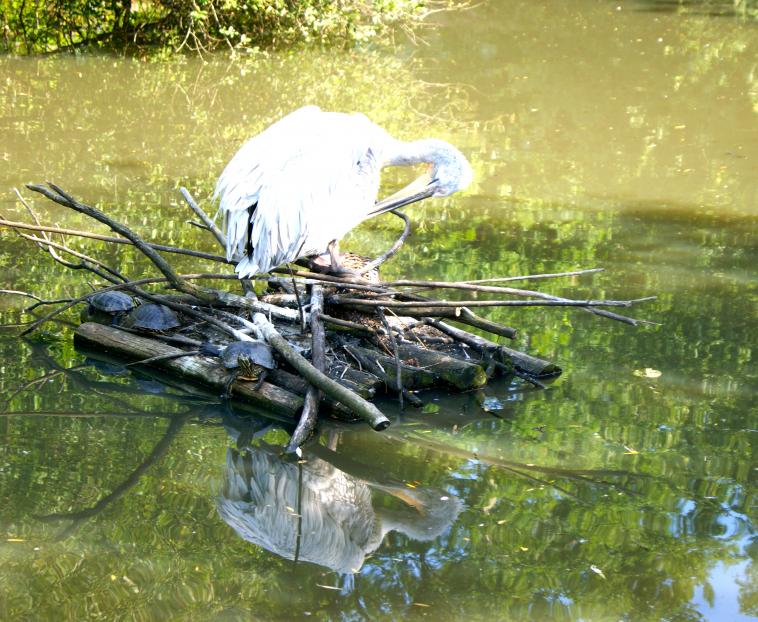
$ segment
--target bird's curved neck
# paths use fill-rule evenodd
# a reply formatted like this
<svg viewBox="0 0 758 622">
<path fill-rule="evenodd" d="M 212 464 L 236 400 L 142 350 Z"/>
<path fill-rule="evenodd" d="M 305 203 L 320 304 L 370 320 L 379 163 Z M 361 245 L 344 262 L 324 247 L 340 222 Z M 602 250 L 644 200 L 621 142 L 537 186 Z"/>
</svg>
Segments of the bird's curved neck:
<svg viewBox="0 0 758 622">
<path fill-rule="evenodd" d="M 393 143 L 392 148 L 386 157 L 384 166 L 404 166 L 422 163 L 437 163 L 444 158 L 451 146 L 443 141 L 436 139 L 422 139 L 408 142 L 398 140 Z"/>
</svg>

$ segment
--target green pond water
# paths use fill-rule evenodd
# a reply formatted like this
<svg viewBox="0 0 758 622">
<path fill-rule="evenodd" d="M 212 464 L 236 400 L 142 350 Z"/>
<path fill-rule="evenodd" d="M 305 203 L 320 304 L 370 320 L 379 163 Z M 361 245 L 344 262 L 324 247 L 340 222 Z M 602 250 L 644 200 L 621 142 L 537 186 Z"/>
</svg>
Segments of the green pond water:
<svg viewBox="0 0 758 622">
<path fill-rule="evenodd" d="M 79 229 L 93 225 L 23 189 L 23 183 L 50 180 L 118 217 L 151 240 L 211 251 L 214 242 L 190 225 L 177 188 L 184 184 L 207 207 L 215 178 L 242 141 L 295 107 L 311 102 L 327 109 L 361 111 L 402 139 L 433 135 L 456 143 L 471 161 L 477 178 L 468 192 L 409 209 L 414 233 L 383 276 L 468 279 L 603 267 L 603 273 L 531 284 L 549 293 L 576 298 L 659 298 L 624 312 L 660 324 L 634 328 L 571 308 L 497 309 L 485 315 L 519 328 L 514 347 L 559 363 L 565 373 L 546 390 L 501 381 L 476 394 L 424 396 L 439 412 L 399 411 L 393 401 L 382 404 L 394 425 L 381 435 L 359 426 L 325 425 L 302 465 L 283 462 L 277 452 L 287 433 L 266 420 L 240 419 L 213 400 L 198 400 L 153 378 L 98 363 L 72 347 L 76 312 L 22 340 L 16 336 L 30 300 L 6 293 L 0 301 L 0 537 L 0 620 L 699 620 L 730 621 L 758 618 L 756 338 L 758 231 L 758 23 L 742 16 L 747 2 L 520 1 L 484 3 L 464 12 L 437 15 L 438 29 L 422 33 L 424 43 L 358 52 L 298 50 L 251 59 L 193 58 L 161 63 L 94 55 L 0 59 L 0 212 L 6 219 L 29 219 L 12 190 L 17 186 L 43 220 Z M 88 291 L 84 274 L 65 269 L 10 231 L 0 231 L 0 287 L 57 299 Z M 398 220 L 386 215 L 352 233 L 343 247 L 369 255 L 387 247 L 398 233 Z M 153 272 L 131 249 L 78 240 L 77 247 L 136 277 Z M 234 497 L 259 503 L 254 519 L 239 516 Z M 390 192 L 414 173 L 391 170 L 382 192 Z M 212 270 L 214 266 L 184 259 L 175 261 L 181 271 Z"/>
</svg>

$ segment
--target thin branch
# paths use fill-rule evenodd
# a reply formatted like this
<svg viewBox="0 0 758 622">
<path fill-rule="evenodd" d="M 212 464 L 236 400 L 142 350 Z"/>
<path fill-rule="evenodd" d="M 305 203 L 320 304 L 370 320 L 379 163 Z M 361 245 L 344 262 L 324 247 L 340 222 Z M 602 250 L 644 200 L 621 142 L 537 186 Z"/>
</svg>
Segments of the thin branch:
<svg viewBox="0 0 758 622">
<path fill-rule="evenodd" d="M 21 335 L 30 333 L 43 324 L 76 305 L 83 302 L 98 292 L 90 292 L 78 298 L 73 299 L 42 317 L 29 324 L 29 327 L 24 330 Z M 145 284 L 162 283 L 168 282 L 167 277 L 150 277 L 148 278 L 116 284 L 97 290 L 100 292 L 106 292 L 126 289 L 131 290 L 136 286 Z M 180 276 L 185 280 L 218 279 L 236 279 L 236 275 L 220 274 L 185 274 Z"/>
<path fill-rule="evenodd" d="M 585 307 L 607 306 L 618 307 L 629 307 L 636 303 L 653 300 L 657 297 L 650 297 L 628 300 L 570 300 L 566 299 L 554 300 L 495 300 L 491 301 L 475 300 L 449 301 L 432 300 L 414 301 L 370 300 L 339 295 L 334 295 L 329 298 L 329 303 L 363 307 L 377 307 L 384 306 L 395 309 L 416 308 L 429 308 L 434 309 L 443 308 L 484 307 L 514 307 L 537 306 L 562 306 Z"/>
<path fill-rule="evenodd" d="M 0 293 L 4 294 L 13 295 L 19 295 L 31 298 L 35 300 L 39 303 L 47 303 L 49 302 L 33 294 L 24 291 L 14 290 L 0 289 Z"/>
<path fill-rule="evenodd" d="M 34 225 L 27 223 L 0 219 L 0 226 L 5 226 L 10 228 L 34 231 L 47 232 L 74 236 L 111 243 L 129 245 L 134 243 L 127 239 L 118 237 L 104 235 L 91 232 L 77 230 L 57 227 L 50 225 Z M 170 246 L 151 243 L 146 243 L 152 248 L 157 251 L 186 255 L 215 262 L 228 264 L 234 262 L 228 262 L 224 256 Z"/>
<path fill-rule="evenodd" d="M 47 181 L 49 188 L 38 184 L 27 184 L 27 188 L 42 195 L 63 206 L 88 216 L 108 226 L 115 232 L 130 240 L 156 267 L 169 281 L 174 288 L 180 291 L 194 295 L 203 300 L 209 299 L 209 295 L 195 285 L 187 283 L 178 275 L 163 257 L 146 243 L 142 239 L 137 233 L 93 207 L 80 203 L 55 184 Z"/>
<path fill-rule="evenodd" d="M 403 397 L 404 391 L 402 383 L 402 364 L 400 358 L 396 339 L 384 313 L 384 308 L 380 306 L 381 307 L 377 307 L 376 312 L 386 331 L 395 361 L 396 369 L 396 381 L 400 410 L 403 411 L 404 409 Z"/>
<path fill-rule="evenodd" d="M 41 247 L 47 247 L 54 259 L 63 265 L 72 269 L 86 269 L 92 271 L 102 278 L 109 279 L 103 276 L 101 272 L 92 270 L 90 264 L 94 266 L 98 266 L 116 279 L 125 282 L 129 280 L 115 269 L 100 261 L 87 255 L 72 249 L 66 245 L 54 242 L 48 237 L 44 239 L 38 238 L 35 236 L 17 232 L 19 236 L 35 243 Z M 75 264 L 65 261 L 56 254 L 52 252 L 52 248 L 58 249 L 78 258 L 84 260 L 79 264 Z"/>
<path fill-rule="evenodd" d="M 297 308 L 300 320 L 301 332 L 304 333 L 306 326 L 306 321 L 304 311 L 297 284 L 295 281 L 295 277 L 290 264 L 288 262 L 287 267 L 289 271 L 294 292 L 295 299 L 297 304 Z M 321 297 L 323 298 L 323 293 L 321 293 Z"/>
<path fill-rule="evenodd" d="M 128 363 L 125 364 L 125 367 L 130 367 L 140 365 L 148 365 L 152 363 L 190 356 L 200 354 L 200 350 L 192 350 L 179 353 L 175 353 L 159 355 Z"/>
<path fill-rule="evenodd" d="M 588 274 L 603 272 L 605 268 L 594 268 L 567 272 L 551 273 L 505 277 L 495 277 L 484 279 L 448 282 L 449 285 L 458 284 L 480 284 L 526 280 L 532 280 L 563 277 L 578 276 Z M 383 283 L 386 286 L 426 286 L 427 282 L 423 281 L 405 280 L 400 280 Z"/>
<path fill-rule="evenodd" d="M 226 249 L 226 237 L 216 225 L 213 220 L 199 206 L 189 192 L 185 187 L 180 187 L 180 192 L 187 203 L 192 210 L 202 221 L 209 231 L 213 234 L 220 246 L 224 249 Z"/>
</svg>

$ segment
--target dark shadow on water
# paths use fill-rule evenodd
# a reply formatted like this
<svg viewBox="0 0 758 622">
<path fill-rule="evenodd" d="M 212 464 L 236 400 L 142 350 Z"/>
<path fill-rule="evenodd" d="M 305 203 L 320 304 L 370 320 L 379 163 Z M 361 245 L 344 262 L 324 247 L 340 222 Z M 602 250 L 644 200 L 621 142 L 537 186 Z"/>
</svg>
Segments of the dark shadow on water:
<svg viewBox="0 0 758 622">
<path fill-rule="evenodd" d="M 758 14 L 758 4 L 748 1 L 741 3 L 741 7 L 733 0 L 631 0 L 632 10 L 639 12 L 666 13 L 682 13 L 704 17 L 731 18 L 755 18 Z"/>
</svg>

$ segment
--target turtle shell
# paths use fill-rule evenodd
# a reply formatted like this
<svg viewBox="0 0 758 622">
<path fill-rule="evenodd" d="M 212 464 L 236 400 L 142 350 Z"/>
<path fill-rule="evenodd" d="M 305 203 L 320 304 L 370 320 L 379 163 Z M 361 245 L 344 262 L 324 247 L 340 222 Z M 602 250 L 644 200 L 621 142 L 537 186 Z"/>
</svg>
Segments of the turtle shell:
<svg viewBox="0 0 758 622">
<path fill-rule="evenodd" d="M 238 341 L 230 344 L 224 348 L 220 355 L 225 369 L 235 369 L 239 367 L 239 357 L 247 357 L 252 363 L 268 369 L 274 369 L 276 365 L 271 348 L 264 341 Z"/>
<path fill-rule="evenodd" d="M 116 313 L 130 311 L 135 307 L 133 299 L 125 293 L 118 291 L 107 291 L 97 293 L 90 297 L 88 301 L 92 309 L 108 313 Z"/>
<path fill-rule="evenodd" d="M 136 328 L 159 331 L 174 328 L 179 326 L 180 322 L 175 312 L 169 308 L 160 304 L 149 303 L 141 305 L 132 310 L 123 320 L 122 326 L 129 328 Z"/>
</svg>

